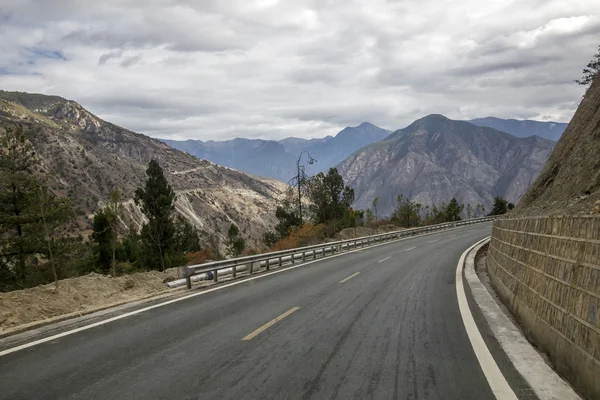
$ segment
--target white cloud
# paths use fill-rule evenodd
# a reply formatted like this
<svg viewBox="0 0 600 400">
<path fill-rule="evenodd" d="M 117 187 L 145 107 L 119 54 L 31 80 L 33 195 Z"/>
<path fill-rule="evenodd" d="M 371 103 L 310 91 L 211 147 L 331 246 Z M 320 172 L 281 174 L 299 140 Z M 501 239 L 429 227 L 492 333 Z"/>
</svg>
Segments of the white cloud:
<svg viewBox="0 0 600 400">
<path fill-rule="evenodd" d="M 269 138 L 323 136 L 366 120 L 389 129 L 401 128 L 428 113 L 440 113 L 456 119 L 488 116 L 569 120 L 584 90 L 573 82 L 597 49 L 600 30 L 600 0 L 505 0 L 403 1 L 237 0 L 109 0 L 93 3 L 70 0 L 0 0 L 0 88 L 61 95 L 75 100 L 107 120 L 153 136 L 204 139 L 224 139 L 240 136 Z"/>
</svg>

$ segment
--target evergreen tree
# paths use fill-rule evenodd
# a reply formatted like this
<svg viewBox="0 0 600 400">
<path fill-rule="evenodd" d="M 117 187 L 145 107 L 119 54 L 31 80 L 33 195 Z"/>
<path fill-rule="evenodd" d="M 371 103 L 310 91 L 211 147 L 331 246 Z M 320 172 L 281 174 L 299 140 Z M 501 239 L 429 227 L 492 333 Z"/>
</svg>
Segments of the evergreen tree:
<svg viewBox="0 0 600 400">
<path fill-rule="evenodd" d="M 183 254 L 189 252 L 195 252 L 201 250 L 199 234 L 198 229 L 179 214 L 175 219 L 175 236 L 174 234 L 175 249 L 176 253 Z"/>
<path fill-rule="evenodd" d="M 397 196 L 397 203 L 391 217 L 391 222 L 400 226 L 408 228 L 421 225 L 421 219 L 420 212 L 422 205 L 411 200 L 407 197 L 405 197 L 401 194 Z"/>
<path fill-rule="evenodd" d="M 327 174 L 319 173 L 308 181 L 309 193 L 309 197 L 312 203 L 311 208 L 316 223 L 324 223 L 332 221 L 335 225 L 337 221 L 343 217 L 345 212 L 351 205 L 354 201 L 354 189 L 344 185 L 343 179 L 336 168 L 330 168 Z"/>
<path fill-rule="evenodd" d="M 464 204 L 459 205 L 457 200 L 454 196 L 448 205 L 446 209 L 446 220 L 449 221 L 460 221 L 461 219 L 460 214 L 463 210 L 464 208 Z"/>
<path fill-rule="evenodd" d="M 597 75 L 600 70 L 600 45 L 599 48 L 598 53 L 595 54 L 592 59 L 583 70 L 583 75 L 581 80 L 576 80 L 575 82 L 581 85 L 587 86 L 591 84 Z"/>
<path fill-rule="evenodd" d="M 165 177 L 162 169 L 156 160 L 151 160 L 146 173 L 148 177 L 144 188 L 138 188 L 135 193 L 135 201 L 149 221 L 143 227 L 141 233 L 147 259 L 151 263 L 153 259 L 159 258 L 160 262 L 160 268 L 163 272 L 170 263 L 170 259 L 173 255 L 173 238 L 175 234 L 175 228 L 173 220 L 171 216 L 174 209 L 175 194 Z"/>
<path fill-rule="evenodd" d="M 100 268 L 103 273 L 110 271 L 111 261 L 111 242 L 112 242 L 109 218 L 105 209 L 100 209 L 94 216 L 92 227 L 93 231 L 90 239 L 95 243 L 94 250 L 94 254 L 95 264 Z"/>
<path fill-rule="evenodd" d="M 495 200 L 494 201 L 493 208 L 490 214 L 492 216 L 497 215 L 501 215 L 506 213 L 508 209 L 508 201 L 503 198 L 499 196 L 498 196 L 493 199 Z"/>
<path fill-rule="evenodd" d="M 26 137 L 22 127 L 13 128 L 9 126 L 3 133 L 0 129 L 0 237 L 3 241 L 0 245 L 0 257 L 6 260 L 8 279 L 4 284 L 9 287 L 12 285 L 22 288 L 27 286 L 28 281 L 27 264 L 27 258 L 39 252 L 40 237 L 42 233 L 37 223 L 39 219 L 34 198 L 34 192 L 36 188 L 36 181 L 32 173 L 32 168 L 40 163 Z M 14 264 L 14 268 L 9 267 Z"/>
</svg>

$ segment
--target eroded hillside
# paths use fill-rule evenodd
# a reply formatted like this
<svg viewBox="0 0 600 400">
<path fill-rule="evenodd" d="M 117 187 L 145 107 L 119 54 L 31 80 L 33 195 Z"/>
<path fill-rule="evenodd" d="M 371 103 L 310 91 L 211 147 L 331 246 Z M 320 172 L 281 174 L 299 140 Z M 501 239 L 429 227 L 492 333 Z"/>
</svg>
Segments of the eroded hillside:
<svg viewBox="0 0 600 400">
<path fill-rule="evenodd" d="M 594 203 L 600 199 L 600 79 L 596 78 L 584 96 L 573 118 L 552 153 L 539 176 L 518 204 L 516 213 L 530 215 L 588 213 L 592 211 Z"/>
<path fill-rule="evenodd" d="M 154 158 L 161 164 L 169 181 L 178 193 L 176 209 L 201 230 L 205 237 L 213 233 L 223 238 L 230 223 L 236 223 L 252 243 L 256 243 L 263 233 L 275 223 L 274 212 L 277 201 L 285 187 L 278 181 L 256 177 L 200 159 L 172 148 L 162 142 L 117 126 L 102 120 L 86 110 L 77 103 L 59 97 L 0 91 L 0 121 L 4 127 L 17 124 L 23 125 L 31 142 L 42 160 L 42 168 L 52 176 L 52 188 L 59 194 L 72 198 L 84 215 L 81 219 L 81 229 L 88 227 L 89 218 L 108 198 L 113 188 L 118 187 L 124 194 L 125 198 L 131 199 L 136 188 L 142 185 L 145 180 L 145 170 L 149 161 Z M 126 206 L 131 220 L 141 222 L 141 214 L 130 199 Z"/>
</svg>

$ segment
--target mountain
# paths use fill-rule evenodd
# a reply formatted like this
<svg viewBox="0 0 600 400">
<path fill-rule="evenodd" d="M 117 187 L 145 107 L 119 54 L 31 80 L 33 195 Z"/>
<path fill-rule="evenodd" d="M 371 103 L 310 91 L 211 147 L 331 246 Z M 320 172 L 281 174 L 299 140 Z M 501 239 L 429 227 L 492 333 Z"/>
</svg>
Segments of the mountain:
<svg viewBox="0 0 600 400">
<path fill-rule="evenodd" d="M 187 152 L 197 157 L 209 160 L 218 164 L 256 175 L 274 178 L 287 183 L 296 173 L 296 163 L 299 155 L 304 151 L 308 151 L 313 158 L 317 160 L 314 164 L 306 166 L 306 172 L 310 175 L 326 170 L 336 165 L 349 155 L 364 146 L 378 141 L 389 135 L 391 132 L 366 122 L 354 127 L 346 127 L 335 136 L 313 139 L 287 138 L 279 141 L 255 139 L 236 139 L 225 141 L 208 141 L 192 140 L 180 141 L 164 139 L 162 141 L 174 148 Z M 303 165 L 307 159 L 303 157 Z"/>
<path fill-rule="evenodd" d="M 475 125 L 486 127 L 488 127 L 508 133 L 517 137 L 523 138 L 535 135 L 548 140 L 557 141 L 561 136 L 567 127 L 568 123 L 550 122 L 544 122 L 528 120 L 503 119 L 492 117 L 488 117 L 484 118 L 480 118 L 467 121 Z"/>
<path fill-rule="evenodd" d="M 394 132 L 384 140 L 367 146 L 357 151 L 343 161 L 338 168 L 346 183 L 355 189 L 355 207 L 362 209 L 369 208 L 374 197 L 380 197 L 378 208 L 380 215 L 390 215 L 394 207 L 397 194 L 403 194 L 424 205 L 440 204 L 456 197 L 461 203 L 475 205 L 482 202 L 489 211 L 495 195 L 501 195 L 511 202 L 516 202 L 539 173 L 554 146 L 554 142 L 535 136 L 521 138 L 490 128 L 477 126 L 467 122 L 451 120 L 441 115 L 430 115 L 416 121 L 406 128 Z"/>
<path fill-rule="evenodd" d="M 551 214 L 568 215 L 593 212 L 600 213 L 600 78 L 596 78 L 586 92 L 566 130 L 558 142 L 540 174 L 519 202 L 515 211 L 517 215 L 547 215 Z"/>
<path fill-rule="evenodd" d="M 73 198 L 77 207 L 88 217 L 80 217 L 82 230 L 89 229 L 89 218 L 108 198 L 113 188 L 118 187 L 126 199 L 127 219 L 139 225 L 144 218 L 131 199 L 136 188 L 143 185 L 146 178 L 145 171 L 151 158 L 158 160 L 167 178 L 177 193 L 176 210 L 201 230 L 205 236 L 215 233 L 223 240 L 231 222 L 238 224 L 243 234 L 254 244 L 275 223 L 274 210 L 286 186 L 274 180 L 258 178 L 206 161 L 172 148 L 158 140 L 125 129 L 100 119 L 75 102 L 60 97 L 25 93 L 0 91 L 0 129 L 13 125 L 23 125 L 32 144 L 41 160 L 41 169 L 49 173 L 51 187 L 56 193 Z"/>
<path fill-rule="evenodd" d="M 276 141 L 256 139 L 245 139 L 238 138 L 227 141 L 210 141 L 204 142 L 197 140 L 178 141 L 170 140 L 162 140 L 163 142 L 176 149 L 182 150 L 199 158 L 209 160 L 217 164 L 222 165 L 259 176 L 269 177 L 286 181 L 295 174 L 297 156 L 286 151 L 283 145 Z"/>
</svg>

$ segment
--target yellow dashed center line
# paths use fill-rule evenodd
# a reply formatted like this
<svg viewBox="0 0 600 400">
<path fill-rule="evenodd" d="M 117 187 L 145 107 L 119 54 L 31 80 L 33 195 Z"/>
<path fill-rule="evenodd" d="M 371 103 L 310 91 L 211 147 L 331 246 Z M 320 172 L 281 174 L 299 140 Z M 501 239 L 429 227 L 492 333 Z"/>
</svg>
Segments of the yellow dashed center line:
<svg viewBox="0 0 600 400">
<path fill-rule="evenodd" d="M 252 339 L 259 334 L 270 327 L 274 325 L 274 324 L 290 315 L 294 312 L 300 309 L 300 307 L 294 307 L 272 320 L 262 326 L 254 331 L 243 338 L 241 339 L 247 341 Z"/>
<path fill-rule="evenodd" d="M 357 272 L 344 279 L 339 282 L 340 284 L 343 283 L 356 276 L 361 273 L 359 272 Z"/>
</svg>

